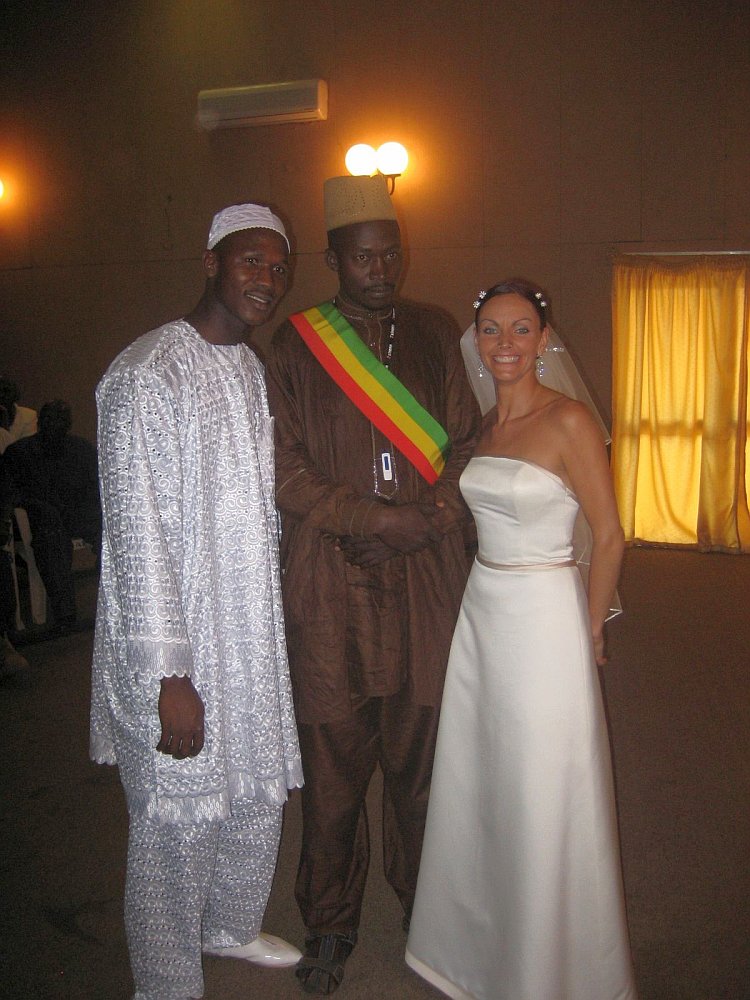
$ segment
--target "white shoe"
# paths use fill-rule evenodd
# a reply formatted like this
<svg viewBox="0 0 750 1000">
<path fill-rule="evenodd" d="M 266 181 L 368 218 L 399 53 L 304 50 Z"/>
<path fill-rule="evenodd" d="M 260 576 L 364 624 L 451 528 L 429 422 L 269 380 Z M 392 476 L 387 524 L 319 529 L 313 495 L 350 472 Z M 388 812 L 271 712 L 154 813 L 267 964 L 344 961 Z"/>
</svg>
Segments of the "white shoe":
<svg viewBox="0 0 750 1000">
<path fill-rule="evenodd" d="M 292 945 L 273 935 L 261 933 L 256 939 L 246 945 L 227 947 L 220 947 L 204 946 L 203 952 L 210 955 L 240 959 L 248 961 L 254 964 L 266 967 L 284 968 L 296 965 L 302 956 L 301 951 Z"/>
<path fill-rule="evenodd" d="M 29 662 L 14 648 L 6 634 L 0 638 L 0 676 L 8 676 L 29 669 Z"/>
</svg>

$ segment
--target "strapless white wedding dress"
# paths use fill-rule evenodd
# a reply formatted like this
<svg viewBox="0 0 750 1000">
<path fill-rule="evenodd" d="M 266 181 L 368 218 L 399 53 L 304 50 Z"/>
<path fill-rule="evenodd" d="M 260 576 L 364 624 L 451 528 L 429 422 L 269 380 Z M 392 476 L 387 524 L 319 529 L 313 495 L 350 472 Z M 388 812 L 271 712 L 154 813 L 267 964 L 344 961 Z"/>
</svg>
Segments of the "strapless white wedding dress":
<svg viewBox="0 0 750 1000">
<path fill-rule="evenodd" d="M 500 457 L 473 458 L 462 475 L 461 488 L 477 522 L 480 550 L 465 592 L 449 659 L 419 879 L 407 948 L 406 963 L 449 996 L 477 1000 L 632 1000 L 636 997 L 625 916 L 609 744 L 583 586 L 572 557 L 571 536 L 579 505 L 559 477 L 531 463 Z"/>
</svg>

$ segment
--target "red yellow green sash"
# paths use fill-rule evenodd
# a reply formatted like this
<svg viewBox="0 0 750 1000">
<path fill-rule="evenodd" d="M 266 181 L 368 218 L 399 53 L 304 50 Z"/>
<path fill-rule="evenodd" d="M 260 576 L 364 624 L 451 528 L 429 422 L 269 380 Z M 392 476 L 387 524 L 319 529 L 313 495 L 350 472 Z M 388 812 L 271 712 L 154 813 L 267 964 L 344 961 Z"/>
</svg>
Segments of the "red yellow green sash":
<svg viewBox="0 0 750 1000">
<path fill-rule="evenodd" d="M 405 387 L 375 356 L 344 317 L 332 303 L 327 302 L 288 317 L 309 348 L 326 371 L 353 403 L 401 452 L 431 485 L 442 473 L 450 448 L 450 441 L 444 429 L 422 406 Z"/>
</svg>

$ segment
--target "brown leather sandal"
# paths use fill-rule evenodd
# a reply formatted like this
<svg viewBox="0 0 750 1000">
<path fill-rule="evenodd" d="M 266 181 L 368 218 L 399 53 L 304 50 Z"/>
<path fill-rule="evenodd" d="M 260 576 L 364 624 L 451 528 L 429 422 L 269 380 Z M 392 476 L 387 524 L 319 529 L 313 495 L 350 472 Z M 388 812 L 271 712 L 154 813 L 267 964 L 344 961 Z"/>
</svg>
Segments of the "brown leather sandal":
<svg viewBox="0 0 750 1000">
<path fill-rule="evenodd" d="M 305 953 L 295 968 L 295 975 L 300 981 L 303 991 L 310 994 L 329 995 L 336 991 L 343 978 L 345 963 L 357 942 L 357 931 L 352 931 L 347 934 L 331 933 L 306 939 L 305 946 Z"/>
</svg>

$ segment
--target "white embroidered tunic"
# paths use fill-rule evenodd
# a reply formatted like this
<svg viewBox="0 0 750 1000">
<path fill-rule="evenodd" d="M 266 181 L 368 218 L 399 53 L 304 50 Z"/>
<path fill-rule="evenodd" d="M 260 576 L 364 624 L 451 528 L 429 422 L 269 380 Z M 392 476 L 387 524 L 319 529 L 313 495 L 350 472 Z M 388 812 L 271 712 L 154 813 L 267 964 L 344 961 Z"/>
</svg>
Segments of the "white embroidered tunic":
<svg viewBox="0 0 750 1000">
<path fill-rule="evenodd" d="M 114 361 L 97 389 L 99 458 L 104 528 L 94 653 L 91 724 L 91 756 L 100 763 L 118 763 L 130 811 L 165 823 L 227 818 L 236 799 L 255 799 L 278 805 L 285 801 L 288 788 L 302 786 L 302 776 L 284 637 L 274 487 L 272 418 L 268 414 L 262 365 L 247 345 L 219 346 L 207 343 L 189 323 L 179 319 L 139 338 Z M 161 729 L 157 710 L 161 677 L 188 674 L 205 705 L 205 745 L 199 756 L 179 761 L 155 751 Z"/>
</svg>

